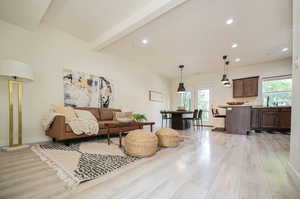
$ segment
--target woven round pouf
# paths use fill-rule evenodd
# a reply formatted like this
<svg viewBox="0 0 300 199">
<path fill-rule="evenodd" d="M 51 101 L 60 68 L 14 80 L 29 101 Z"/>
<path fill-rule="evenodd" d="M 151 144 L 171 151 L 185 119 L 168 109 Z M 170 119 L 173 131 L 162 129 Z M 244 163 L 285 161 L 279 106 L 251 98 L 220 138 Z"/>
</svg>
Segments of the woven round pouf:
<svg viewBox="0 0 300 199">
<path fill-rule="evenodd" d="M 137 130 L 136 130 L 129 132 L 125 139 L 125 151 L 128 155 L 136 157 L 145 157 L 150 156 L 156 153 L 157 152 L 158 144 L 158 139 L 156 135 L 148 131 L 141 129 Z"/>
<path fill-rule="evenodd" d="M 180 141 L 179 133 L 176 131 L 172 129 L 168 128 L 162 128 L 157 131 L 156 134 L 158 136 L 159 142 L 159 146 L 166 147 L 175 147 L 179 145 Z"/>
</svg>

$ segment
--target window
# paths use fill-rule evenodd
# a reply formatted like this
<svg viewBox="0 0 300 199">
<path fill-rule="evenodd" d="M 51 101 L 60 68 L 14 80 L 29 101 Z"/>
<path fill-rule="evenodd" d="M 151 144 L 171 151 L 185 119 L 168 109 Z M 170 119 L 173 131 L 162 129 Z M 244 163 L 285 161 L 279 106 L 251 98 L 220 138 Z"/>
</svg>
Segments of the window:
<svg viewBox="0 0 300 199">
<path fill-rule="evenodd" d="M 284 77 L 272 78 L 268 78 L 263 80 L 262 85 L 262 91 L 263 105 L 266 106 L 268 105 L 268 100 L 269 102 L 269 106 L 276 106 L 278 103 L 278 106 L 289 106 L 291 105 L 292 93 L 292 80 L 291 76 L 282 76 Z"/>
<path fill-rule="evenodd" d="M 181 106 L 185 108 L 185 110 L 191 110 L 192 108 L 192 96 L 191 92 L 183 92 L 185 93 L 181 93 Z"/>
<path fill-rule="evenodd" d="M 202 117 L 203 121 L 209 121 L 210 117 L 210 90 L 208 89 L 201 89 L 199 90 L 198 91 L 198 98 L 197 108 L 203 110 Z"/>
</svg>

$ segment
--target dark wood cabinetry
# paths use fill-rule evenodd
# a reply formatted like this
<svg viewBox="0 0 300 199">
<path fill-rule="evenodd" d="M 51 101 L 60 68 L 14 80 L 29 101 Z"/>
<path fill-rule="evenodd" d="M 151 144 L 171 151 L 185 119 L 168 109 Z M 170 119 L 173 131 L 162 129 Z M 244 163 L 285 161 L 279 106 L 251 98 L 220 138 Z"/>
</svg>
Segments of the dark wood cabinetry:
<svg viewBox="0 0 300 199">
<path fill-rule="evenodd" d="M 236 98 L 245 96 L 244 95 L 244 80 L 240 79 L 236 80 L 233 80 L 233 96 Z"/>
<path fill-rule="evenodd" d="M 275 110 L 271 110 L 273 111 L 262 111 L 262 122 L 261 127 L 265 129 L 270 128 L 279 128 L 279 115 L 277 111 Z"/>
<path fill-rule="evenodd" d="M 234 98 L 249 97 L 253 97 L 258 96 L 258 83 L 259 77 L 257 76 L 255 77 L 251 77 L 247 78 L 237 79 L 233 80 L 233 96 Z"/>
<path fill-rule="evenodd" d="M 291 127 L 291 109 L 289 108 L 284 108 L 282 109 L 281 110 L 281 111 L 279 115 L 279 119 L 280 123 L 279 124 L 279 128 L 284 129 L 290 129 Z"/>
<path fill-rule="evenodd" d="M 255 130 L 269 130 L 267 129 L 274 130 L 289 130 L 291 127 L 291 107 L 269 107 L 267 108 L 252 108 L 251 113 L 251 128 Z"/>
<path fill-rule="evenodd" d="M 259 109 L 251 109 L 251 129 L 259 129 L 260 127 L 260 113 Z"/>
</svg>

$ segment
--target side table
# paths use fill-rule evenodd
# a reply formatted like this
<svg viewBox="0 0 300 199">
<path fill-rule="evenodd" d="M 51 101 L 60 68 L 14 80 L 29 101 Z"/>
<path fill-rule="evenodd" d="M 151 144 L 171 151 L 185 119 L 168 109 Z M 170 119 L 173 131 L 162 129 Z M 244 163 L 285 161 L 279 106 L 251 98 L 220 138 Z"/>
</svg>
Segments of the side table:
<svg viewBox="0 0 300 199">
<path fill-rule="evenodd" d="M 155 122 L 138 122 L 141 127 L 146 126 L 150 126 L 150 131 L 153 132 L 153 125 L 155 125 Z"/>
</svg>

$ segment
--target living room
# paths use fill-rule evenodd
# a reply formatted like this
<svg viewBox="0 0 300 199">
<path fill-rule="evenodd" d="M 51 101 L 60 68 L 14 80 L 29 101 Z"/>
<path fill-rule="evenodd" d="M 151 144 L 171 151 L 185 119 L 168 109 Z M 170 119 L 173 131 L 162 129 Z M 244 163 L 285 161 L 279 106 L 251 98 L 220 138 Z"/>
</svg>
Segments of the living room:
<svg viewBox="0 0 300 199">
<path fill-rule="evenodd" d="M 0 131 L 0 198 L 205 198 L 223 198 L 225 194 L 230 198 L 300 198 L 300 140 L 298 118 L 299 79 L 300 51 L 299 41 L 300 29 L 299 1 L 295 0 L 262 2 L 258 0 L 246 2 L 231 1 L 163 0 L 134 0 L 127 2 L 90 0 L 86 2 L 50 0 L 36 1 L 1 0 L 0 5 L 0 108 L 1 112 Z M 252 124 L 252 120 L 262 120 L 259 111 L 273 109 L 272 116 L 284 110 L 289 121 L 283 126 L 265 128 L 262 123 Z M 255 95 L 234 97 L 237 80 L 257 77 Z M 285 90 L 267 91 L 268 82 L 285 82 Z M 79 114 L 96 121 L 95 134 L 91 129 L 94 123 L 80 124 Z M 65 107 L 73 107 L 72 112 L 78 120 L 67 119 L 70 110 Z M 233 111 L 242 111 L 242 116 L 230 116 Z M 273 93 L 285 96 L 272 98 Z M 280 114 L 277 122 L 283 124 Z M 224 74 L 228 81 L 222 82 Z"/>
</svg>

